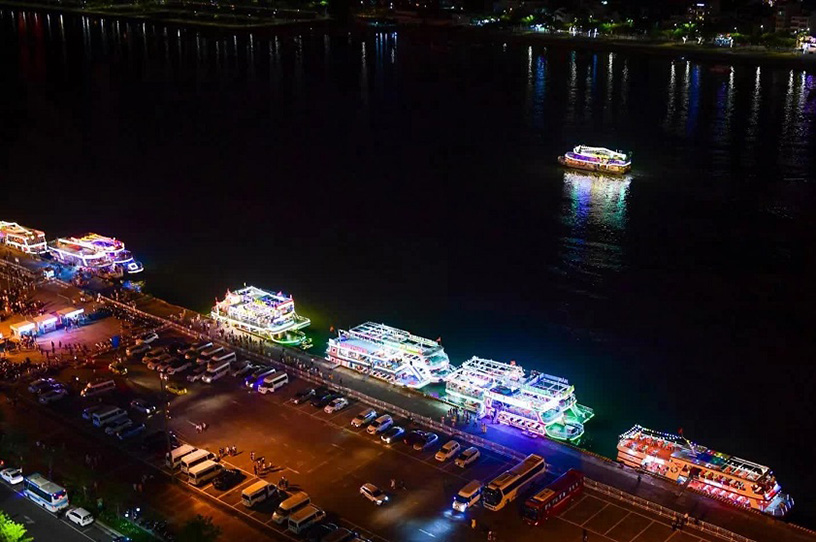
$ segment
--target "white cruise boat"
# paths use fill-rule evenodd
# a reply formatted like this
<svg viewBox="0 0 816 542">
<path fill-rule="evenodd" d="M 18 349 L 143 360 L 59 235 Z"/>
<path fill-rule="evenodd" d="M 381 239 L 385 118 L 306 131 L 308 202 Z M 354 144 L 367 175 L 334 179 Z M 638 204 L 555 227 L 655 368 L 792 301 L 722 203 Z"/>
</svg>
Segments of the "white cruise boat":
<svg viewBox="0 0 816 542">
<path fill-rule="evenodd" d="M 330 338 L 327 351 L 327 358 L 335 363 L 399 385 L 414 388 L 420 388 L 434 382 L 441 382 L 449 373 L 449 358 L 440 344 L 433 340 L 417 336 L 402 330 L 378 323 L 367 322 L 347 330 L 340 330 L 336 338 Z"/>
<path fill-rule="evenodd" d="M 297 314 L 293 298 L 280 292 L 272 293 L 253 286 L 247 286 L 233 292 L 228 290 L 223 301 L 217 301 L 211 312 L 212 318 L 236 328 L 262 336 L 262 337 L 287 346 L 300 346 L 310 344 L 308 337 L 300 330 L 310 325 L 310 320 Z"/>
<path fill-rule="evenodd" d="M 44 232 L 29 228 L 24 227 L 15 222 L 8 222 L 0 221 L 0 242 L 19 251 L 29 254 L 40 254 L 47 251 L 47 245 Z"/>
<path fill-rule="evenodd" d="M 130 251 L 126 250 L 123 242 L 114 238 L 107 237 L 94 233 L 89 233 L 81 237 L 73 237 L 59 238 L 49 244 L 48 249 L 54 259 L 64 264 L 76 266 L 88 271 L 110 275 L 135 274 L 143 271 L 143 265 L 134 259 Z"/>
</svg>

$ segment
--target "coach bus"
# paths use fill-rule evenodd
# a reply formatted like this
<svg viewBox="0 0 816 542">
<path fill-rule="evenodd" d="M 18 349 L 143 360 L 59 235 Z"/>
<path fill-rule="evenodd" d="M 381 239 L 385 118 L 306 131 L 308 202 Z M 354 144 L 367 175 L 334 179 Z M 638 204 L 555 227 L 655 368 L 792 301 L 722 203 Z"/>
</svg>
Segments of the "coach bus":
<svg viewBox="0 0 816 542">
<path fill-rule="evenodd" d="M 535 479 L 546 471 L 546 461 L 540 456 L 531 454 L 520 463 L 497 477 L 487 485 L 483 492 L 483 505 L 490 510 L 498 510 L 514 500 L 523 489 Z"/>
<path fill-rule="evenodd" d="M 584 473 L 570 468 L 568 471 L 526 501 L 522 511 L 524 521 L 529 524 L 536 525 L 550 517 L 556 515 L 565 509 L 573 499 L 581 494 L 584 484 Z"/>
<path fill-rule="evenodd" d="M 64 488 L 48 480 L 39 473 L 35 473 L 24 478 L 24 493 L 28 498 L 49 511 L 55 513 L 67 507 L 69 503 L 68 499 L 67 492 Z"/>
</svg>

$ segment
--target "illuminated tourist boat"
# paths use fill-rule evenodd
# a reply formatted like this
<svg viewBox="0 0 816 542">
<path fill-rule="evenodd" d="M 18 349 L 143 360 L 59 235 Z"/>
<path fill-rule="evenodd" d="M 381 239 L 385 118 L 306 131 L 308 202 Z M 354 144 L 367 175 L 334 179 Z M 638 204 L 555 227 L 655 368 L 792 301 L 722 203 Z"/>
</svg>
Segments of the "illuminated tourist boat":
<svg viewBox="0 0 816 542">
<path fill-rule="evenodd" d="M 455 370 L 446 378 L 446 392 L 447 398 L 476 413 L 481 417 L 488 416 L 498 422 L 540 435 L 560 440 L 578 441 L 584 433 L 584 425 L 594 414 L 593 410 L 576 402 L 574 387 L 565 379 L 533 371 L 526 375 L 524 369 L 513 362 L 507 363 L 473 357 Z"/>
<path fill-rule="evenodd" d="M 310 345 L 310 341 L 301 330 L 311 324 L 310 320 L 295 313 L 294 299 L 280 292 L 276 293 L 268 292 L 253 286 L 247 286 L 234 292 L 228 290 L 224 299 L 217 302 L 211 313 L 212 317 L 233 327 L 247 331 L 287 346 L 295 346 Z"/>
<path fill-rule="evenodd" d="M 89 233 L 81 237 L 72 237 L 60 238 L 50 243 L 48 250 L 54 259 L 64 264 L 76 266 L 85 270 L 102 274 L 116 275 L 120 276 L 124 273 L 135 274 L 143 271 L 143 265 L 134 259 L 130 251 L 126 250 L 123 242 L 114 238 L 107 237 L 94 233 Z"/>
<path fill-rule="evenodd" d="M 340 329 L 337 338 L 330 338 L 326 355 L 330 361 L 392 383 L 413 388 L 419 388 L 431 383 L 440 382 L 449 374 L 450 368 L 449 358 L 442 347 L 437 341 L 417 336 L 405 331 L 377 323 L 368 322 L 345 331 Z"/>
<path fill-rule="evenodd" d="M 44 232 L 29 228 L 24 227 L 14 222 L 8 222 L 0 221 L 0 242 L 28 254 L 39 254 L 47 251 L 47 246 Z"/>
<path fill-rule="evenodd" d="M 768 467 L 709 449 L 691 442 L 682 436 L 658 432 L 637 425 L 619 437 L 617 459 L 630 467 L 641 469 L 653 475 L 667 478 L 735 505 L 760 511 L 775 516 L 783 516 L 793 507 L 793 499 L 783 493 L 772 472 Z"/>
<path fill-rule="evenodd" d="M 578 145 L 572 151 L 558 157 L 558 160 L 562 165 L 573 168 L 604 173 L 625 174 L 631 170 L 631 156 L 621 152 L 599 147 L 593 147 Z"/>
</svg>

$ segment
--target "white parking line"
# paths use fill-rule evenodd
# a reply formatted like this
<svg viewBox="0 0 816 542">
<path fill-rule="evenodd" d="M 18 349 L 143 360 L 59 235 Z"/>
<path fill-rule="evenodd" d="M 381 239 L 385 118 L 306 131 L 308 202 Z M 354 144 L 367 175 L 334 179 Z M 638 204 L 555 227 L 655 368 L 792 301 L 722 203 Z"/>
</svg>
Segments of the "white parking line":
<svg viewBox="0 0 816 542">
<path fill-rule="evenodd" d="M 329 463 L 329 460 L 325 460 L 311 469 L 307 471 L 306 470 L 306 474 L 310 474 L 319 468 L 328 463 Z"/>
<path fill-rule="evenodd" d="M 653 520 L 649 520 L 649 523 L 639 532 L 633 537 L 628 541 L 631 542 L 635 540 L 636 539 L 648 529 L 654 522 Z"/>
<path fill-rule="evenodd" d="M 594 514 L 585 520 L 581 525 L 582 526 L 589 522 L 590 521 L 609 506 L 612 503 L 606 502 L 602 508 L 601 508 Z"/>
<path fill-rule="evenodd" d="M 424 530 L 425 529 L 419 529 L 419 531 L 433 538 L 437 538 L 435 537 L 437 536 L 429 532 Z"/>
<path fill-rule="evenodd" d="M 630 515 L 633 513 L 624 509 L 623 510 L 627 512 L 623 517 L 605 532 L 604 535 L 606 535 Z"/>
</svg>

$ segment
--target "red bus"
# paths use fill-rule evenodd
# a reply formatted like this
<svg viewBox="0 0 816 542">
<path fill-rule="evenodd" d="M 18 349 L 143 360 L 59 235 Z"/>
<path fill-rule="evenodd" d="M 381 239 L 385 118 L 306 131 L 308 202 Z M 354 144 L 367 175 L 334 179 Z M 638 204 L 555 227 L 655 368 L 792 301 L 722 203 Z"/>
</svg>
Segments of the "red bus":
<svg viewBox="0 0 816 542">
<path fill-rule="evenodd" d="M 584 485 L 584 474 L 574 469 L 570 469 L 565 473 L 525 502 L 522 513 L 525 522 L 532 525 L 537 525 L 548 517 L 556 515 L 566 508 L 567 504 L 581 493 Z"/>
</svg>

